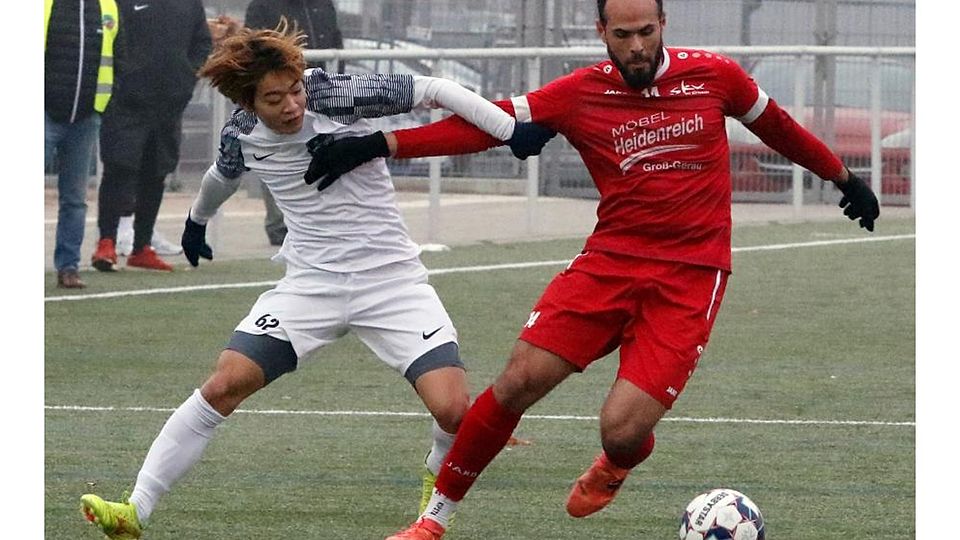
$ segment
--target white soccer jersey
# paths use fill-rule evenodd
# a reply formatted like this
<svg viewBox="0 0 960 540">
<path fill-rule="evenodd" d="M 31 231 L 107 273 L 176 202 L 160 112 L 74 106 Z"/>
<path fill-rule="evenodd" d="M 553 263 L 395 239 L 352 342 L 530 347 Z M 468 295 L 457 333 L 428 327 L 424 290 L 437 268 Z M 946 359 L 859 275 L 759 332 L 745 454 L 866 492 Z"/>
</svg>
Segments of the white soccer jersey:
<svg viewBox="0 0 960 540">
<path fill-rule="evenodd" d="M 288 231 L 278 256 L 299 266 L 338 272 L 359 271 L 417 257 L 419 249 L 410 238 L 395 199 L 395 192 L 385 160 L 378 158 L 345 174 L 322 192 L 317 191 L 316 185 L 306 185 L 303 175 L 312 159 L 306 148 L 306 142 L 318 133 L 328 133 L 343 136 L 365 135 L 374 131 L 364 119 L 349 125 L 337 123 L 328 117 L 307 111 L 300 132 L 294 135 L 278 135 L 260 122 L 247 134 L 239 135 L 240 148 L 249 172 L 260 178 L 271 192 L 284 217 Z"/>
<path fill-rule="evenodd" d="M 502 140 L 512 135 L 514 119 L 491 103 L 450 81 L 405 75 L 331 75 L 319 69 L 306 72 L 307 109 L 300 133 L 289 135 L 276 133 L 258 121 L 253 113 L 237 109 L 224 127 L 221 138 L 220 155 L 205 177 L 190 216 L 196 221 L 204 224 L 237 188 L 245 174 L 254 174 L 266 184 L 283 214 L 288 233 L 277 257 L 296 265 L 336 272 L 355 272 L 417 257 L 419 249 L 411 239 L 397 206 L 392 181 L 384 159 L 375 159 L 344 175 L 322 192 L 304 182 L 303 176 L 311 160 L 305 143 L 317 134 L 333 134 L 335 138 L 370 134 L 375 131 L 366 118 L 410 112 L 417 105 L 446 107 Z"/>
</svg>

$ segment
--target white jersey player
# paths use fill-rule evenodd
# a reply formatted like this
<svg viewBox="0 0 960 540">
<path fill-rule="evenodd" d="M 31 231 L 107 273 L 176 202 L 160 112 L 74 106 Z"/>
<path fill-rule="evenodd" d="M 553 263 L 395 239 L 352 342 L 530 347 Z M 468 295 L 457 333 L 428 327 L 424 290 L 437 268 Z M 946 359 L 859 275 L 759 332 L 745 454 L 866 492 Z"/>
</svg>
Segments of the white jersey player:
<svg viewBox="0 0 960 540">
<path fill-rule="evenodd" d="M 275 288 L 262 294 L 236 329 L 211 376 L 172 414 L 148 451 L 129 501 L 109 502 L 89 493 L 81 498 L 84 515 L 110 538 L 137 538 L 161 496 L 200 459 L 217 426 L 246 398 L 283 374 L 295 370 L 305 357 L 351 331 L 391 368 L 410 381 L 433 417 L 433 444 L 427 456 L 424 492 L 430 494 L 436 474 L 469 403 L 466 376 L 459 356 L 456 329 L 431 285 L 399 212 L 390 175 L 383 159 L 376 159 L 333 182 L 332 178 L 316 187 L 303 180 L 312 158 L 306 143 L 314 139 L 365 136 L 373 131 L 366 118 L 407 112 L 419 106 L 443 106 L 501 140 L 511 139 L 516 121 L 498 107 L 449 80 L 403 75 L 331 75 L 319 69 L 305 71 L 298 36 L 282 27 L 277 30 L 245 30 L 224 41 L 200 71 L 224 95 L 241 105 L 223 129 L 219 157 L 206 173 L 187 220 L 182 243 L 189 262 L 196 266 L 200 257 L 213 258 L 205 239 L 205 224 L 250 173 L 263 180 L 283 213 L 288 233 L 276 258 L 286 264 L 286 273 Z"/>
</svg>

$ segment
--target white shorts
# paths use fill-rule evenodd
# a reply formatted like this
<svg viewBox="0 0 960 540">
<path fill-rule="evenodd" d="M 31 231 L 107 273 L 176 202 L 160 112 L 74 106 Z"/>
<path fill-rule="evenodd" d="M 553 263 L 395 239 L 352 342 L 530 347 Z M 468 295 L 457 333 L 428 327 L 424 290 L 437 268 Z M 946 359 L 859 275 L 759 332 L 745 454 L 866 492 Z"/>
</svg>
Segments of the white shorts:
<svg viewBox="0 0 960 540">
<path fill-rule="evenodd" d="M 255 335 L 266 335 L 290 342 L 300 361 L 314 351 L 336 340 L 351 331 L 385 363 L 403 376 L 412 362 L 444 343 L 457 343 L 456 329 L 435 291 L 427 281 L 427 271 L 417 258 L 359 272 L 338 273 L 287 265 L 287 272 L 274 289 L 264 292 L 236 328 L 240 332 Z"/>
</svg>

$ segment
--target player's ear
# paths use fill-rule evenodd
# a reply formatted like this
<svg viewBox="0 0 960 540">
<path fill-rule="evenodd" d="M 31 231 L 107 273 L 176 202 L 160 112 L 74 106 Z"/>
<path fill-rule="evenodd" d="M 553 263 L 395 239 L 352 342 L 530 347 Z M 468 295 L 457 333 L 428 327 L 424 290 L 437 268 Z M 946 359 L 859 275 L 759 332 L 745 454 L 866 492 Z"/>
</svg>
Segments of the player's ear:
<svg viewBox="0 0 960 540">
<path fill-rule="evenodd" d="M 595 22 L 598 35 L 604 44 L 606 45 L 607 41 L 605 33 L 605 24 L 598 17 Z"/>
</svg>

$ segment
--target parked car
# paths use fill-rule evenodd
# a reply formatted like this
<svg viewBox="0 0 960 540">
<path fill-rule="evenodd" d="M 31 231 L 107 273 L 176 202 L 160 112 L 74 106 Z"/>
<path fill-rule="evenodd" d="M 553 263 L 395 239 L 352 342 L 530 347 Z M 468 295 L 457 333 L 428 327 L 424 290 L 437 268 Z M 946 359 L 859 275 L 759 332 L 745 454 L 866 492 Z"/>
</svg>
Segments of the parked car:
<svg viewBox="0 0 960 540">
<path fill-rule="evenodd" d="M 837 58 L 836 69 L 832 148 L 852 171 L 869 182 L 871 174 L 871 101 L 872 61 L 849 58 Z M 910 158 L 909 131 L 912 105 L 911 88 L 914 83 L 914 70 L 906 63 L 885 60 L 881 64 L 881 144 L 882 174 L 881 193 L 885 195 L 910 195 Z M 727 118 L 727 132 L 730 148 L 733 191 L 739 200 L 783 200 L 792 188 L 792 163 L 767 147 L 737 120 Z M 814 124 L 813 60 L 805 61 L 801 67 L 806 85 L 804 109 L 798 113 L 793 110 L 796 64 L 794 59 L 764 58 L 757 63 L 751 73 L 758 84 L 799 122 L 810 130 Z M 810 174 L 805 173 L 805 188 L 816 189 Z M 887 202 L 895 202 L 898 197 L 887 197 Z"/>
</svg>

